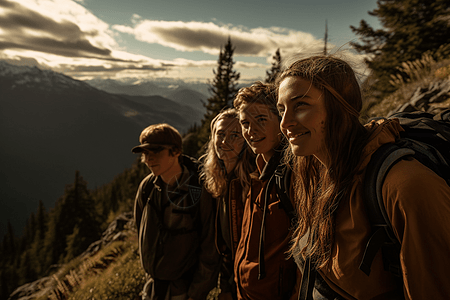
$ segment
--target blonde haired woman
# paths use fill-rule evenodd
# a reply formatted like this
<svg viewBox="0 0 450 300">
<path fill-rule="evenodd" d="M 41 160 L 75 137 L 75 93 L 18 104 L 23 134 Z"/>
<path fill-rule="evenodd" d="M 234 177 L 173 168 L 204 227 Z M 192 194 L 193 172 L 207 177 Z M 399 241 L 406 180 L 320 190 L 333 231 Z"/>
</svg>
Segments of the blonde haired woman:
<svg viewBox="0 0 450 300">
<path fill-rule="evenodd" d="M 235 253 L 240 237 L 245 196 L 249 189 L 250 175 L 254 169 L 254 158 L 241 133 L 241 127 L 238 122 L 236 109 L 227 109 L 216 116 L 211 123 L 211 136 L 206 153 L 201 159 L 203 163 L 203 169 L 201 174 L 205 187 L 217 200 L 216 235 L 216 246 L 223 259 L 221 270 L 221 280 L 220 287 L 222 292 L 218 299 L 236 299 L 236 290 L 233 273 L 233 264 Z"/>
</svg>

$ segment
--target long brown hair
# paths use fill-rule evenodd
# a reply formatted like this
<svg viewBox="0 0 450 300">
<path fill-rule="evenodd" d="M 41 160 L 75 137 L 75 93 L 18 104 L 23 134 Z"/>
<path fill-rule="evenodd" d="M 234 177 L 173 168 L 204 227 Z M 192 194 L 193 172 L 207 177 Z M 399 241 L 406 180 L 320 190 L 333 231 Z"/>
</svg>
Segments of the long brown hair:
<svg viewBox="0 0 450 300">
<path fill-rule="evenodd" d="M 307 244 L 310 248 L 307 252 L 307 247 L 300 249 L 302 255 L 310 255 L 318 267 L 323 267 L 330 259 L 332 246 L 334 239 L 334 228 L 335 212 L 341 200 L 348 196 L 354 180 L 362 150 L 366 142 L 366 131 L 359 119 L 359 113 L 362 107 L 362 99 L 359 85 L 354 72 L 348 63 L 335 57 L 329 56 L 313 56 L 313 57 L 297 60 L 281 73 L 276 83 L 277 87 L 285 79 L 289 77 L 299 77 L 310 81 L 313 85 L 324 93 L 326 116 L 325 146 L 327 166 L 323 165 L 320 161 L 313 156 L 296 157 L 291 151 L 287 151 L 287 159 L 293 166 L 295 199 L 298 216 L 298 224 L 293 235 L 293 245 L 291 253 L 298 256 L 298 242 L 310 229 Z"/>
<path fill-rule="evenodd" d="M 214 136 L 216 132 L 216 125 L 219 120 L 229 118 L 237 120 L 238 115 L 236 109 L 227 109 L 218 114 L 212 121 L 210 125 L 211 133 L 206 152 L 200 159 L 203 163 L 202 170 L 200 176 L 204 181 L 205 188 L 216 198 L 224 194 L 227 187 L 226 174 L 225 167 L 221 164 L 214 147 Z M 237 178 L 239 179 L 244 190 L 250 186 L 250 175 L 254 169 L 253 164 L 254 158 L 253 153 L 245 141 L 243 147 L 240 153 L 240 157 L 233 171 Z"/>
</svg>

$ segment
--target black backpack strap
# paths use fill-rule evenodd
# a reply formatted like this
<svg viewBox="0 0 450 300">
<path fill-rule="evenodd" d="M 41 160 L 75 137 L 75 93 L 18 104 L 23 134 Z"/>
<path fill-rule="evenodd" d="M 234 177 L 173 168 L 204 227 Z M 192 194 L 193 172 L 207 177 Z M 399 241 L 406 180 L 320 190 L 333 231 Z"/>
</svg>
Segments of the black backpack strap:
<svg viewBox="0 0 450 300">
<path fill-rule="evenodd" d="M 297 218 L 296 213 L 289 196 L 291 178 L 292 174 L 291 168 L 285 165 L 281 165 L 277 167 L 274 173 L 276 186 L 277 190 L 277 194 L 279 195 L 281 204 L 289 218 L 292 226 L 295 226 L 296 218 Z"/>
<path fill-rule="evenodd" d="M 298 299 L 301 300 L 312 300 L 313 298 L 313 294 L 314 286 L 316 279 L 316 272 L 317 272 L 310 257 L 308 256 L 305 260 L 302 272 L 302 277 Z"/>
<path fill-rule="evenodd" d="M 365 274 L 369 275 L 371 271 L 371 265 L 376 254 L 382 246 L 386 245 L 391 246 L 394 250 L 389 250 L 389 252 L 396 251 L 395 255 L 389 255 L 393 258 L 399 259 L 399 254 L 400 244 L 395 235 L 391 224 L 385 209 L 382 194 L 382 187 L 386 176 L 394 164 L 407 156 L 414 155 L 414 151 L 407 148 L 402 148 L 392 143 L 383 145 L 374 153 L 367 167 L 364 182 L 364 199 L 369 220 L 373 229 L 373 233 L 366 246 L 364 254 L 361 263 L 359 267 Z M 398 273 L 399 262 L 389 262 L 385 261 L 385 264 L 390 264 L 386 267 L 395 273 Z"/>
</svg>

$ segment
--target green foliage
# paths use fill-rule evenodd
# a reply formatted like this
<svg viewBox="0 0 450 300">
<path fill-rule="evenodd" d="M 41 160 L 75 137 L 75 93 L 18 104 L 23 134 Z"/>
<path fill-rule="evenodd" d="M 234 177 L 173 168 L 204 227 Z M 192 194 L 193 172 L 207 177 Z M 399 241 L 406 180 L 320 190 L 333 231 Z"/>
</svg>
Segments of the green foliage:
<svg viewBox="0 0 450 300">
<path fill-rule="evenodd" d="M 441 46 L 447 44 L 450 40 L 450 24 L 448 20 L 450 5 L 447 0 L 377 0 L 378 8 L 368 13 L 373 16 L 378 17 L 383 28 L 374 30 L 366 21 L 362 20 L 359 27 L 350 26 L 353 32 L 362 37 L 360 42 L 351 42 L 356 50 L 369 55 L 366 61 L 375 78 L 373 87 L 379 94 L 378 99 L 396 90 L 395 86 L 389 84 L 391 77 L 396 71 L 396 67 L 407 61 L 413 61 L 421 58 L 424 53 L 428 51 L 436 52 Z M 407 74 L 399 74 L 403 77 Z"/>
<path fill-rule="evenodd" d="M 278 74 L 280 73 L 281 69 L 282 60 L 280 52 L 280 49 L 277 49 L 274 56 L 272 58 L 273 60 L 272 65 L 270 70 L 266 71 L 266 77 L 265 81 L 266 83 L 270 83 L 274 82 Z"/>
</svg>

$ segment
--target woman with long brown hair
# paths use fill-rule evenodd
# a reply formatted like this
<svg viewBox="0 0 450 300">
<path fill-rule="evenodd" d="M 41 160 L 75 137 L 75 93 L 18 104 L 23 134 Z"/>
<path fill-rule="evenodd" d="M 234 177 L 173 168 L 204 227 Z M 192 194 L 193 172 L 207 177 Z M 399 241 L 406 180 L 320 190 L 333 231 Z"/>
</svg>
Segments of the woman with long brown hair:
<svg viewBox="0 0 450 300">
<path fill-rule="evenodd" d="M 403 286 L 398 287 L 392 274 L 384 269 L 381 251 L 374 258 L 370 275 L 366 275 L 359 268 L 366 244 L 371 235 L 371 226 L 368 220 L 363 197 L 363 184 L 366 167 L 372 155 L 381 145 L 394 142 L 402 130 L 397 120 L 374 121 L 363 126 L 359 119 L 362 102 L 360 89 L 355 73 L 347 62 L 332 56 L 314 56 L 298 60 L 281 73 L 277 81 L 278 93 L 277 107 L 282 118 L 280 125 L 282 132 L 288 139 L 295 178 L 296 204 L 299 222 L 294 235 L 292 253 L 301 266 L 311 265 L 330 288 L 324 292 L 334 294 L 333 299 L 443 299 L 450 295 L 450 286 L 446 275 L 450 266 L 450 231 L 448 224 L 450 216 L 450 188 L 443 179 L 414 159 L 400 161 L 389 171 L 382 189 L 384 204 L 395 233 L 401 244 L 400 257 Z"/>
</svg>

